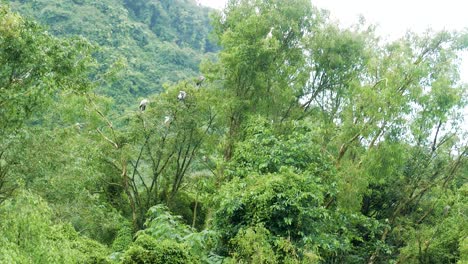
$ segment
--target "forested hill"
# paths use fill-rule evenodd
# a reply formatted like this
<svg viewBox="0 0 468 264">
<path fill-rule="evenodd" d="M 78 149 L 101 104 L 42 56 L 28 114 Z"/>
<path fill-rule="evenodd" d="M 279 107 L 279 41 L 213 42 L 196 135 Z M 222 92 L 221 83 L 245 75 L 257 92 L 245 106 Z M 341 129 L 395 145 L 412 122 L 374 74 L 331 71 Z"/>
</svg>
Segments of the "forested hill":
<svg viewBox="0 0 468 264">
<path fill-rule="evenodd" d="M 53 0 L 12 1 L 0 0 L 0 263 L 199 264 L 253 264 L 406 263 L 411 264 L 468 263 L 468 148 L 465 111 L 468 106 L 468 86 L 459 80 L 459 56 L 468 50 L 468 32 L 429 31 L 422 35 L 411 33 L 391 42 L 381 42 L 373 27 L 362 21 L 349 28 L 341 28 L 325 12 L 314 7 L 310 0 L 229 0 L 225 9 L 212 15 L 211 26 L 219 51 L 208 41 L 208 9 L 198 8 L 193 1 Z M 199 69 L 207 80 L 196 82 Z M 214 56 L 200 63 L 204 56 Z"/>
<path fill-rule="evenodd" d="M 101 47 L 96 56 L 103 72 L 113 65 L 124 65 L 124 71 L 119 72 L 115 82 L 110 85 L 104 85 L 99 88 L 101 92 L 116 99 L 119 104 L 126 104 L 133 103 L 136 98 L 161 91 L 162 84 L 168 82 L 174 82 L 197 75 L 202 57 L 208 53 L 216 51 L 216 45 L 208 39 L 211 28 L 209 18 L 210 9 L 198 6 L 194 0 L 102 0 L 98 1 L 86 0 L 40 0 L 34 1 L 14 0 L 10 2 L 12 9 L 45 25 L 49 31 L 58 36 L 81 36 L 97 44 Z"/>
</svg>

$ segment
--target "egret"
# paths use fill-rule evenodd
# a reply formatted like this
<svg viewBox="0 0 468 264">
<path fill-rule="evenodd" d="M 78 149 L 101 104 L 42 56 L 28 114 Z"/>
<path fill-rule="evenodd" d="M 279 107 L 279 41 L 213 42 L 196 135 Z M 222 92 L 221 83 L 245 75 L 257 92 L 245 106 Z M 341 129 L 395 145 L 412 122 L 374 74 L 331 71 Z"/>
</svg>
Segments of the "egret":
<svg viewBox="0 0 468 264">
<path fill-rule="evenodd" d="M 186 96 L 187 95 L 185 91 L 180 91 L 177 97 L 178 100 L 181 101 L 185 100 Z"/>
<path fill-rule="evenodd" d="M 200 87 L 203 82 L 205 79 L 206 78 L 202 75 L 200 76 L 199 76 L 196 82 L 196 86 L 199 87 Z"/>
<path fill-rule="evenodd" d="M 169 116 L 165 116 L 164 120 L 164 124 L 165 126 L 169 126 L 171 122 L 171 117 Z"/>
<path fill-rule="evenodd" d="M 271 39 L 273 36 L 272 32 L 273 34 L 273 28 L 274 30 L 273 26 L 271 29 L 270 27 L 270 30 L 266 37 L 267 39 Z"/>
<path fill-rule="evenodd" d="M 449 205 L 446 205 L 444 208 L 443 215 L 446 216 L 447 216 L 451 208 Z"/>
<path fill-rule="evenodd" d="M 146 107 L 149 102 L 149 100 L 145 99 L 143 99 L 140 103 L 139 108 L 141 111 L 145 111 Z"/>
</svg>

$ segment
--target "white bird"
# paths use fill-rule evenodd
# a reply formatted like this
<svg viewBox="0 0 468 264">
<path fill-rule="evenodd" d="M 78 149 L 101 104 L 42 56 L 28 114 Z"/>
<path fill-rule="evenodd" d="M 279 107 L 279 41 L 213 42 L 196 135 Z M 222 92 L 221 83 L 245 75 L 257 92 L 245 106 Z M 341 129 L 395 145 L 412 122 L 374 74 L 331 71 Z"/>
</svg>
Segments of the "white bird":
<svg viewBox="0 0 468 264">
<path fill-rule="evenodd" d="M 143 99 L 140 103 L 139 108 L 141 111 L 145 111 L 146 107 L 149 102 L 149 100 L 145 99 Z"/>
<path fill-rule="evenodd" d="M 77 122 L 75 125 L 75 127 L 78 131 L 79 130 L 83 129 L 84 124 L 82 123 Z"/>
<path fill-rule="evenodd" d="M 447 216 L 451 208 L 449 205 L 446 205 L 444 208 L 444 210 L 443 215 L 446 216 Z"/>
<path fill-rule="evenodd" d="M 200 76 L 199 76 L 196 82 L 196 86 L 199 86 L 197 87 L 201 86 L 201 85 L 205 79 L 206 78 L 202 75 Z"/>
<path fill-rule="evenodd" d="M 186 97 L 186 95 L 187 95 L 185 91 L 180 91 L 177 97 L 177 98 L 179 101 L 183 101 Z"/>
<path fill-rule="evenodd" d="M 169 116 L 165 116 L 164 123 L 164 125 L 169 126 L 169 125 L 171 122 L 171 117 Z"/>
<path fill-rule="evenodd" d="M 273 35 L 272 34 L 274 28 L 272 27 L 266 37 L 267 39 L 271 39 Z"/>
</svg>

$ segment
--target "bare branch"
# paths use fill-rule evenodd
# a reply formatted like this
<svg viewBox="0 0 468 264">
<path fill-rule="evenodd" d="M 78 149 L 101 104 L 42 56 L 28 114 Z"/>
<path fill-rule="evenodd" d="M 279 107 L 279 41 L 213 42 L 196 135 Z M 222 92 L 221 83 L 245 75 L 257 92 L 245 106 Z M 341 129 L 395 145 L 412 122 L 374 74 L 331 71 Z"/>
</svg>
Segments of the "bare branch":
<svg viewBox="0 0 468 264">
<path fill-rule="evenodd" d="M 118 144 L 113 141 L 103 134 L 103 132 L 98 128 L 96 128 L 96 129 L 102 137 L 117 149 L 119 148 Z"/>
</svg>

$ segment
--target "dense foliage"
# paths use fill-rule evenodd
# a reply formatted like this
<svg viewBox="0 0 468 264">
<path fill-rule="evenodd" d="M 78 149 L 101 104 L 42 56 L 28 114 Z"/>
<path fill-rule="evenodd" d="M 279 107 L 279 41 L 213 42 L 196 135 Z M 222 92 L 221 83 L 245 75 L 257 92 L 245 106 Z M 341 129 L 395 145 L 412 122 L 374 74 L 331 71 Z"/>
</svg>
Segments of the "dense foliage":
<svg viewBox="0 0 468 264">
<path fill-rule="evenodd" d="M 13 0 L 11 4 L 13 9 L 20 11 L 27 16 L 35 19 L 48 26 L 50 32 L 60 36 L 82 36 L 95 43 L 99 44 L 100 48 L 94 53 L 99 63 L 98 71 L 93 74 L 108 74 L 110 70 L 115 72 L 111 82 L 107 77 L 96 89 L 115 99 L 120 107 L 132 104 L 136 98 L 162 91 L 162 85 L 167 82 L 174 82 L 195 76 L 198 71 L 198 66 L 205 55 L 218 49 L 214 43 L 207 38 L 211 29 L 208 15 L 209 9 L 198 7 L 194 0 L 155 0 L 149 1 L 135 0 L 129 1 L 107 0 L 100 1 L 78 0 L 68 0 L 52 1 L 48 0 L 30 1 L 19 1 Z"/>
<path fill-rule="evenodd" d="M 459 55 L 468 48 L 467 32 L 431 32 L 420 35 L 410 33 L 396 41 L 384 43 L 375 35 L 373 26 L 362 23 L 343 29 L 329 19 L 326 11 L 315 9 L 308 0 L 230 0 L 226 8 L 219 12 L 200 7 L 193 1 L 37 0 L 0 3 L 0 238 L 0 262 L 11 263 L 467 263 L 468 259 L 468 183 L 468 153 L 466 124 L 463 114 L 468 104 L 467 86 L 458 80 Z M 47 30 L 32 20 L 35 19 L 48 26 Z M 206 79 L 197 79 L 200 69 Z"/>
</svg>

